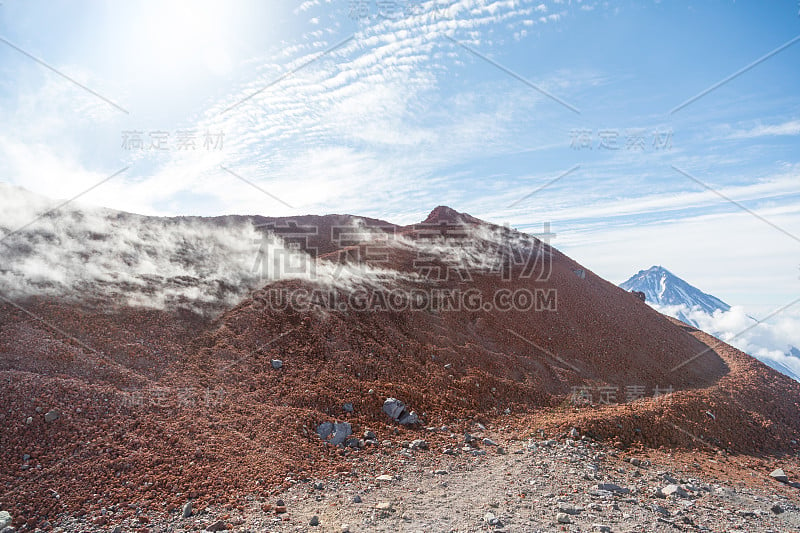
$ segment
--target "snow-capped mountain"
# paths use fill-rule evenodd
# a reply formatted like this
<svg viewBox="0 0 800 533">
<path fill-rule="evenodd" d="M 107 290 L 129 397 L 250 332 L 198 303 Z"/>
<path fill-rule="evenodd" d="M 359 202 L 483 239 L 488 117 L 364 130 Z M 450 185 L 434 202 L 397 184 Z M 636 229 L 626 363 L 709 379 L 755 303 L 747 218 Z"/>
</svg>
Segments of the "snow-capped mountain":
<svg viewBox="0 0 800 533">
<path fill-rule="evenodd" d="M 630 291 L 639 291 L 644 293 L 646 302 L 663 306 L 686 306 L 689 310 L 698 309 L 708 314 L 713 314 L 716 310 L 729 311 L 731 306 L 719 299 L 698 289 L 661 266 L 654 266 L 646 270 L 642 270 L 619 286 Z M 679 309 L 677 318 L 696 327 L 701 325 L 687 313 Z"/>
<path fill-rule="evenodd" d="M 702 291 L 661 266 L 653 266 L 646 270 L 642 270 L 621 284 L 620 288 L 644 293 L 646 302 L 660 312 L 678 319 L 719 338 L 750 354 L 774 369 L 800 382 L 800 350 L 791 344 L 784 334 L 786 327 L 777 327 L 761 323 L 746 313 L 742 307 L 731 306 L 718 298 Z"/>
</svg>

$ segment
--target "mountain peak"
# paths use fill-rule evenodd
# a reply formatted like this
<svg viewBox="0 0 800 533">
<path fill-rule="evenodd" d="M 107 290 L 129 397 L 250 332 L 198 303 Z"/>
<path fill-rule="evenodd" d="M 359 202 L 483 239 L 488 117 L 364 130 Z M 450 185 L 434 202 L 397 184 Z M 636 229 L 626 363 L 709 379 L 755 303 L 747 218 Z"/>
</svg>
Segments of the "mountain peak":
<svg viewBox="0 0 800 533">
<path fill-rule="evenodd" d="M 646 301 L 650 303 L 669 306 L 684 305 L 689 309 L 697 307 L 710 314 L 719 309 L 725 311 L 730 309 L 729 305 L 715 297 L 702 291 L 669 271 L 661 265 L 655 265 L 646 270 L 641 270 L 619 286 L 630 291 L 644 292 Z M 689 321 L 688 317 L 677 317 L 687 322 Z"/>
<path fill-rule="evenodd" d="M 450 223 L 480 223 L 480 220 L 466 213 L 459 212 L 448 206 L 440 205 L 433 209 L 428 216 L 423 222 L 423 224 Z"/>
<path fill-rule="evenodd" d="M 640 270 L 638 274 L 643 274 L 648 273 L 652 274 L 665 273 L 670 275 L 674 275 L 668 270 L 660 265 L 654 265 L 649 268 L 645 270 Z"/>
</svg>

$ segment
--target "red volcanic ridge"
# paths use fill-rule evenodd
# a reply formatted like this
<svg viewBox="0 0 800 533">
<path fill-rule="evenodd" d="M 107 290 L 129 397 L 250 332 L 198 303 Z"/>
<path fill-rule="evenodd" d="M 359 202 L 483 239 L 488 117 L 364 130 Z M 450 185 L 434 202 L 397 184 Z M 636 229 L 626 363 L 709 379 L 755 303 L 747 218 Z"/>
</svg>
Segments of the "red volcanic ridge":
<svg viewBox="0 0 800 533">
<path fill-rule="evenodd" d="M 287 475 L 300 478 L 332 471 L 353 456 L 368 459 L 381 453 L 377 447 L 351 439 L 372 430 L 376 440 L 446 439 L 423 428 L 447 425 L 455 432 L 476 421 L 514 426 L 520 439 L 542 429 L 551 435 L 576 425 L 586 434 L 625 446 L 708 447 L 742 453 L 783 452 L 799 432 L 800 385 L 727 345 L 660 314 L 629 293 L 604 280 L 544 242 L 440 206 L 422 223 L 401 228 L 378 220 L 345 216 L 303 217 L 316 226 L 315 276 L 278 276 L 214 319 L 188 312 L 124 306 L 112 301 L 105 307 L 75 305 L 49 295 L 0 302 L 0 348 L 2 440 L 0 444 L 2 504 L 35 523 L 65 513 L 92 512 L 111 505 L 134 504 L 162 512 L 177 508 L 188 494 L 202 503 L 228 502 L 280 488 Z M 343 224 L 366 230 L 344 242 L 332 238 L 331 227 Z M 317 291 L 338 295 L 334 306 L 330 299 L 296 298 Z M 343 442 L 345 449 L 322 441 Z M 269 219 L 279 225 L 292 219 Z"/>
<path fill-rule="evenodd" d="M 449 223 L 478 224 L 482 223 L 482 221 L 465 213 L 461 213 L 447 206 L 436 206 L 422 223 L 423 224 L 436 224 L 444 222 Z"/>
</svg>

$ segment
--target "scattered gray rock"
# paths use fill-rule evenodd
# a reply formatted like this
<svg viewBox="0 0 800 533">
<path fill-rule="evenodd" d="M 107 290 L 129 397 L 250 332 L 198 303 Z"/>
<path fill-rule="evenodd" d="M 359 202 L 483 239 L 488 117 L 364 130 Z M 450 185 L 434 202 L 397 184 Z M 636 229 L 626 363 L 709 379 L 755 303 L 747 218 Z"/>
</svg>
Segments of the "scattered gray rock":
<svg viewBox="0 0 800 533">
<path fill-rule="evenodd" d="M 446 470 L 442 469 L 438 469 L 434 471 L 435 476 L 436 475 L 446 475 L 450 473 Z"/>
<path fill-rule="evenodd" d="M 611 483 L 601 483 L 594 486 L 595 490 L 604 491 L 615 493 L 626 494 L 631 491 L 627 488 L 621 487 L 618 485 Z"/>
<path fill-rule="evenodd" d="M 366 440 L 377 440 L 377 436 L 373 431 L 367 430 L 364 433 L 363 438 Z"/>
<path fill-rule="evenodd" d="M 376 477 L 376 480 L 379 481 L 392 481 L 394 480 L 393 476 L 387 474 L 383 474 Z"/>
<path fill-rule="evenodd" d="M 413 410 L 409 412 L 403 402 L 395 398 L 387 398 L 384 403 L 383 408 L 384 411 L 389 417 L 403 425 L 413 425 L 419 423 L 419 418 Z"/>
<path fill-rule="evenodd" d="M 313 515 L 310 520 L 309 523 L 309 525 L 313 527 L 319 525 L 319 518 L 317 515 Z"/>
<path fill-rule="evenodd" d="M 12 521 L 13 521 L 11 516 L 9 512 L 7 511 L 0 511 L 0 530 L 1 530 L 11 525 Z"/>
<path fill-rule="evenodd" d="M 409 448 L 413 450 L 427 450 L 428 448 L 428 442 L 423 439 L 416 439 L 409 444 Z"/>
<path fill-rule="evenodd" d="M 420 422 L 418 415 L 413 411 L 404 416 L 400 418 L 399 423 L 403 425 L 414 425 Z"/>
<path fill-rule="evenodd" d="M 354 438 L 348 438 L 344 443 L 345 446 L 351 448 L 356 449 L 361 448 L 364 446 L 364 442 L 362 439 Z"/>
<path fill-rule="evenodd" d="M 348 413 L 353 413 L 354 411 L 354 407 L 352 403 L 344 403 L 342 407 L 343 411 L 347 412 Z"/>
<path fill-rule="evenodd" d="M 669 473 L 665 472 L 660 476 L 669 483 L 678 483 L 678 480 Z"/>
<path fill-rule="evenodd" d="M 488 438 L 484 438 L 482 441 L 483 444 L 487 446 L 497 446 L 497 443 Z"/>
<path fill-rule="evenodd" d="M 784 510 L 782 506 L 776 503 L 771 506 L 770 509 L 774 514 L 780 514 L 784 512 Z"/>
<path fill-rule="evenodd" d="M 353 503 L 362 503 L 362 498 L 359 496 L 361 495 L 356 494 L 353 498 Z"/>
<path fill-rule="evenodd" d="M 350 424 L 346 422 L 339 422 L 335 423 L 329 422 L 323 422 L 317 427 L 317 432 L 321 439 L 333 445 L 337 446 L 344 443 L 352 433 L 352 428 Z"/>
<path fill-rule="evenodd" d="M 350 533 L 350 528 L 349 524 L 342 524 L 341 529 L 341 533 Z"/>
<path fill-rule="evenodd" d="M 52 410 L 47 412 L 44 416 L 44 418 L 46 422 L 52 422 L 58 419 L 61 415 L 59 411 L 57 410 Z"/>
<path fill-rule="evenodd" d="M 663 498 L 667 498 L 673 496 L 683 498 L 687 498 L 689 495 L 682 487 L 676 484 L 668 484 L 668 485 L 657 490 L 656 495 Z"/>
<path fill-rule="evenodd" d="M 228 529 L 226 524 L 223 520 L 219 520 L 206 527 L 206 531 L 212 532 L 223 531 Z"/>
<path fill-rule="evenodd" d="M 192 502 L 187 502 L 183 505 L 182 510 L 182 518 L 188 518 L 192 516 L 193 512 L 193 507 Z"/>
<path fill-rule="evenodd" d="M 282 368 L 283 366 L 283 361 L 279 359 L 273 359 L 272 358 L 271 363 L 272 368 L 277 370 Z"/>
<path fill-rule="evenodd" d="M 491 512 L 487 512 L 484 516 L 484 520 L 488 525 L 493 526 L 502 527 L 502 523 L 499 518 L 498 518 Z"/>
<path fill-rule="evenodd" d="M 379 516 L 384 517 L 388 517 L 394 510 L 391 502 L 387 501 L 382 501 L 384 502 L 379 502 L 376 506 L 376 508 L 379 512 Z"/>
<path fill-rule="evenodd" d="M 601 533 L 611 533 L 612 531 L 611 527 L 608 525 L 596 523 L 592 525 L 592 530 L 597 531 Z"/>
<path fill-rule="evenodd" d="M 577 428 L 573 427 L 569 430 L 569 436 L 574 439 L 576 439 L 580 437 L 580 433 Z"/>
<path fill-rule="evenodd" d="M 556 514 L 556 521 L 561 524 L 568 524 L 572 523 L 572 521 L 569 515 L 565 513 L 561 512 Z"/>
<path fill-rule="evenodd" d="M 33 422 L 33 417 L 30 417 L 30 416 L 26 418 L 25 423 L 27 425 L 31 425 Z"/>
<path fill-rule="evenodd" d="M 667 517 L 670 516 L 670 512 L 664 507 L 654 503 L 655 504 L 651 504 L 650 508 L 655 512 L 662 515 Z"/>
<path fill-rule="evenodd" d="M 583 507 L 573 505 L 565 502 L 558 503 L 558 510 L 564 513 L 571 515 L 577 515 L 583 511 Z"/>
<path fill-rule="evenodd" d="M 383 405 L 383 411 L 392 419 L 398 421 L 403 413 L 406 409 L 405 404 L 401 401 L 397 399 L 393 398 L 387 398 Z"/>
<path fill-rule="evenodd" d="M 782 469 L 778 468 L 771 472 L 770 476 L 776 480 L 783 483 L 788 483 L 789 480 L 788 477 Z"/>
</svg>

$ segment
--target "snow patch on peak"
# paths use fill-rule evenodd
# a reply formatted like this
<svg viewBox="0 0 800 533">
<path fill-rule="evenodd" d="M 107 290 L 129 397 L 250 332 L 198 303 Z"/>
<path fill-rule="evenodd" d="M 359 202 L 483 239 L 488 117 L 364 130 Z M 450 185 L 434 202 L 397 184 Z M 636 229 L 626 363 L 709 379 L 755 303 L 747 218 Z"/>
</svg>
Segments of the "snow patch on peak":
<svg viewBox="0 0 800 533">
<path fill-rule="evenodd" d="M 641 271 L 619 286 L 630 291 L 642 291 L 645 295 L 645 299 L 648 303 L 671 306 L 684 305 L 691 309 L 697 307 L 707 313 L 712 313 L 718 309 L 727 311 L 731 308 L 728 304 L 709 294 L 705 293 L 673 274 L 662 266 L 652 266 L 651 268 Z"/>
</svg>

